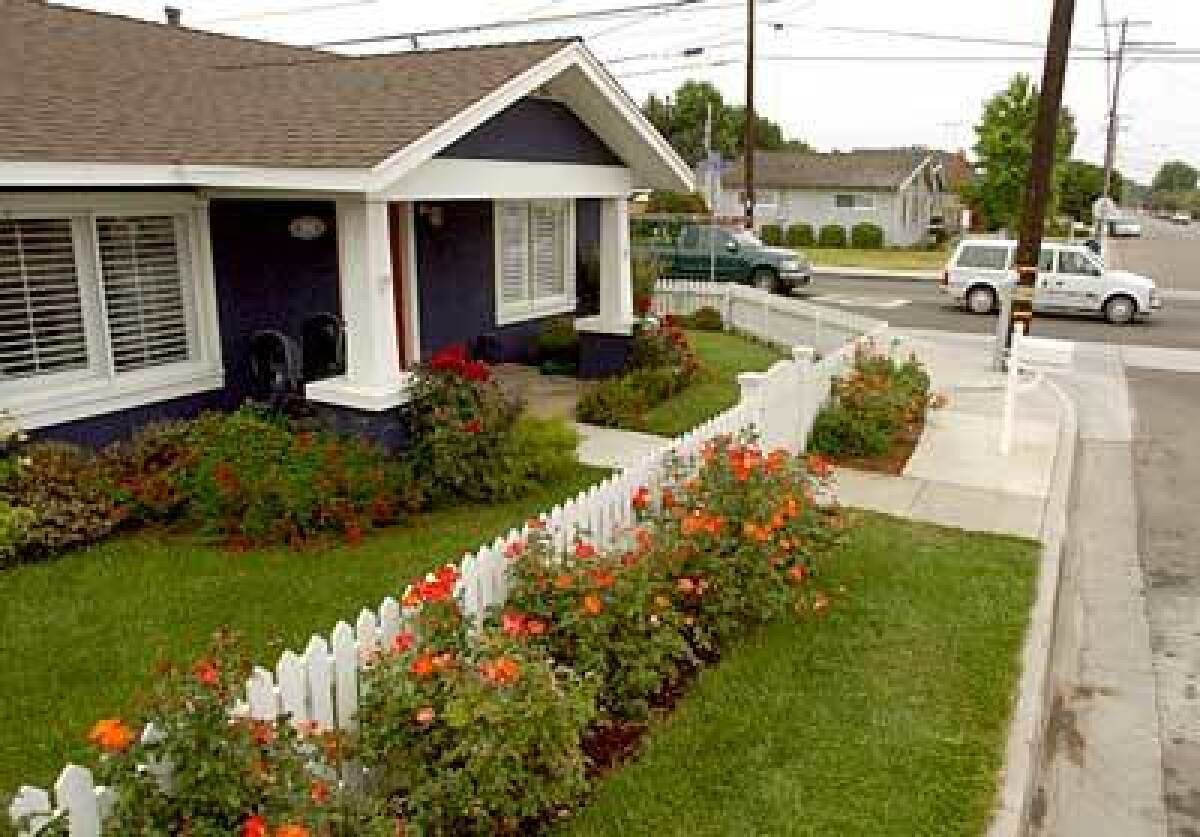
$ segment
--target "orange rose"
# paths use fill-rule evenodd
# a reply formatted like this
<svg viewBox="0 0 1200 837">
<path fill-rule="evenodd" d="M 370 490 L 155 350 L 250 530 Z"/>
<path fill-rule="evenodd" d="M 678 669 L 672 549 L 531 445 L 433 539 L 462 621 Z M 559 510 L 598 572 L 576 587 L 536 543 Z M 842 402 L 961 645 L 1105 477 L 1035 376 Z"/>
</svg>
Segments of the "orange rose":
<svg viewBox="0 0 1200 837">
<path fill-rule="evenodd" d="M 207 687 L 216 687 L 220 681 L 220 672 L 215 662 L 205 659 L 196 662 L 193 668 L 193 674 L 199 683 Z"/>
<path fill-rule="evenodd" d="M 582 603 L 582 608 L 585 614 L 592 616 L 598 616 L 603 610 L 603 602 L 598 596 L 590 594 L 583 598 Z"/>
<path fill-rule="evenodd" d="M 327 782 L 319 779 L 315 779 L 310 782 L 310 789 L 309 796 L 313 803 L 317 805 L 323 805 L 329 801 L 331 794 L 330 788 Z"/>
<path fill-rule="evenodd" d="M 432 655 L 426 653 L 420 655 L 413 660 L 409 668 L 409 672 L 418 678 L 422 679 L 428 677 L 434 673 L 435 669 L 435 663 Z"/>
<path fill-rule="evenodd" d="M 88 741 L 106 752 L 113 753 L 124 752 L 133 743 L 135 736 L 132 730 L 121 721 L 117 719 L 105 719 L 95 723 L 88 735 Z"/>
<path fill-rule="evenodd" d="M 563 590 L 571 589 L 575 581 L 571 575 L 564 573 L 557 576 L 554 582 L 556 588 Z"/>
<path fill-rule="evenodd" d="M 280 826 L 275 832 L 275 837 L 310 837 L 311 833 L 309 829 L 301 825 L 288 824 Z"/>
<path fill-rule="evenodd" d="M 494 685 L 505 686 L 515 683 L 519 678 L 521 671 L 519 662 L 512 658 L 505 656 L 495 660 L 483 662 L 480 667 L 480 673 L 484 680 Z"/>
</svg>

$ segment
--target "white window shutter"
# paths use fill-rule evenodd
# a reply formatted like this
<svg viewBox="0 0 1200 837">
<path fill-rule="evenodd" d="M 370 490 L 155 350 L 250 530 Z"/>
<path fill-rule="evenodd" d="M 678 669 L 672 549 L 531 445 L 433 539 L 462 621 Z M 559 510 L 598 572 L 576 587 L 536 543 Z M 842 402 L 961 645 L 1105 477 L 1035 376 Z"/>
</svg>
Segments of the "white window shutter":
<svg viewBox="0 0 1200 837">
<path fill-rule="evenodd" d="M 96 227 L 100 258 L 100 266 L 114 372 L 118 373 L 188 360 L 190 353 L 184 272 L 182 268 L 176 221 L 172 216 L 98 218 Z"/>
<path fill-rule="evenodd" d="M 561 202 L 538 202 L 531 205 L 531 262 L 534 296 L 536 300 L 560 298 L 566 295 L 565 249 L 566 217 L 565 208 Z"/>
<path fill-rule="evenodd" d="M 499 243 L 498 250 L 499 290 L 502 307 L 527 306 L 530 302 L 528 246 L 529 220 L 528 205 L 522 202 L 497 202 L 499 217 L 497 228 Z"/>
<path fill-rule="evenodd" d="M 76 261 L 72 223 L 67 218 L 0 220 L 0 379 L 33 377 L 86 368 L 88 364 L 87 339 Z"/>
</svg>

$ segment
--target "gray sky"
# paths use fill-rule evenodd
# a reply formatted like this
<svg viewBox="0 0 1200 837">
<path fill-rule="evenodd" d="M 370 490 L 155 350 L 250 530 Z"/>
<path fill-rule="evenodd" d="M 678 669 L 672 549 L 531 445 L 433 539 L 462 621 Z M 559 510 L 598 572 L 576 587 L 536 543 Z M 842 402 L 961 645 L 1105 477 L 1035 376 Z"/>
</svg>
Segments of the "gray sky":
<svg viewBox="0 0 1200 837">
<path fill-rule="evenodd" d="M 1045 39 L 1052 0 L 759 0 L 759 20 L 786 24 L 780 31 L 762 26 L 758 35 L 760 56 L 878 56 L 887 61 L 818 61 L 763 60 L 759 66 L 758 107 L 790 133 L 822 149 L 919 144 L 943 147 L 970 147 L 984 99 L 1001 88 L 1013 73 L 1023 70 L 1040 79 L 1040 50 L 828 31 L 828 27 L 853 27 L 1031 41 Z M 288 0 L 174 0 L 189 25 L 235 34 L 299 43 L 642 4 L 645 0 Z M 737 0 L 707 0 L 699 6 L 676 11 L 508 30 L 486 34 L 486 40 L 512 40 L 580 33 L 603 60 L 652 55 L 648 60 L 614 60 L 609 66 L 639 102 L 650 92 L 667 93 L 687 77 L 713 81 L 733 103 L 743 101 L 742 66 L 698 66 L 740 57 L 744 32 L 744 4 Z M 1200 165 L 1200 51 L 1192 63 L 1133 63 L 1127 75 L 1122 111 L 1127 119 L 1117 159 L 1122 169 L 1146 181 L 1165 159 L 1181 158 Z M 1099 162 L 1104 154 L 1105 63 L 1080 57 L 1068 69 L 1066 100 L 1079 122 L 1078 156 Z M 1154 23 L 1137 29 L 1133 37 L 1200 49 L 1200 0 L 1107 0 L 1111 18 L 1127 14 Z M 1101 0 L 1076 0 L 1075 45 L 1102 46 Z M 160 20 L 165 0 L 71 0 L 70 4 Z M 903 62 L 895 59 L 920 56 L 1026 56 L 1022 60 L 986 62 Z M 485 35 L 426 39 L 423 47 L 481 42 Z M 696 45 L 710 48 L 701 58 L 684 59 L 679 51 Z M 373 49 L 401 49 L 402 44 L 384 44 Z M 694 69 L 658 72 L 690 64 Z"/>
</svg>

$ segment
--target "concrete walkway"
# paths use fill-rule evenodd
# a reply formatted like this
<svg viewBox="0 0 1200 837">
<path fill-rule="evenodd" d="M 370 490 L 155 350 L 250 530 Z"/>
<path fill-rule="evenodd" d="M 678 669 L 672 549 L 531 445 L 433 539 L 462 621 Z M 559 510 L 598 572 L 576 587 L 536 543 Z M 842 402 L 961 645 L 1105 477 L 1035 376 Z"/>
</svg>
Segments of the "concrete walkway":
<svg viewBox="0 0 1200 837">
<path fill-rule="evenodd" d="M 948 406 L 929 414 L 924 433 L 901 477 L 846 470 L 838 470 L 839 496 L 844 504 L 971 530 L 1040 538 L 1059 437 L 1059 406 L 1053 394 L 1043 387 L 1019 398 L 1013 449 L 1007 457 L 999 452 L 1004 378 L 990 369 L 990 341 L 960 335 L 909 334 L 898 332 L 907 348 L 915 352 L 930 369 L 932 389 L 949 397 Z"/>
</svg>

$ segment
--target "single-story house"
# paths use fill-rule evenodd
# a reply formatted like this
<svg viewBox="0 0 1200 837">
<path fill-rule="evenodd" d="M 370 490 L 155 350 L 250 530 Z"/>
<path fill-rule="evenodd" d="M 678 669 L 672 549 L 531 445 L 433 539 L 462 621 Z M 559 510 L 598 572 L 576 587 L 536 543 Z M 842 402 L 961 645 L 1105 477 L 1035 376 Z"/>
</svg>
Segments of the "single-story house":
<svg viewBox="0 0 1200 837">
<path fill-rule="evenodd" d="M 254 341 L 274 334 L 287 350 L 285 371 L 304 370 L 302 395 L 341 428 L 387 435 L 404 401 L 410 367 L 444 347 L 463 343 L 488 360 L 518 358 L 542 319 L 577 314 L 587 372 L 600 375 L 623 363 L 633 319 L 626 199 L 635 188 L 692 189 L 692 174 L 582 42 L 566 39 L 357 57 L 232 37 L 28 0 L 0 0 L 0 406 L 41 436 L 96 442 L 122 436 L 143 423 L 239 404 L 261 381 Z M 314 321 L 342 345 L 322 375 L 291 354 Z"/>
<path fill-rule="evenodd" d="M 856 223 L 869 222 L 882 227 L 886 246 L 909 246 L 923 242 L 928 235 L 931 219 L 941 216 L 944 191 L 936 156 L 926 148 L 868 149 L 828 153 L 792 150 L 755 152 L 755 227 L 773 223 L 784 227 L 798 223 L 811 224 L 816 232 L 823 225 L 842 225 L 848 232 Z M 715 208 L 718 215 L 736 216 L 744 213 L 744 160 L 738 160 L 723 171 Z"/>
</svg>

